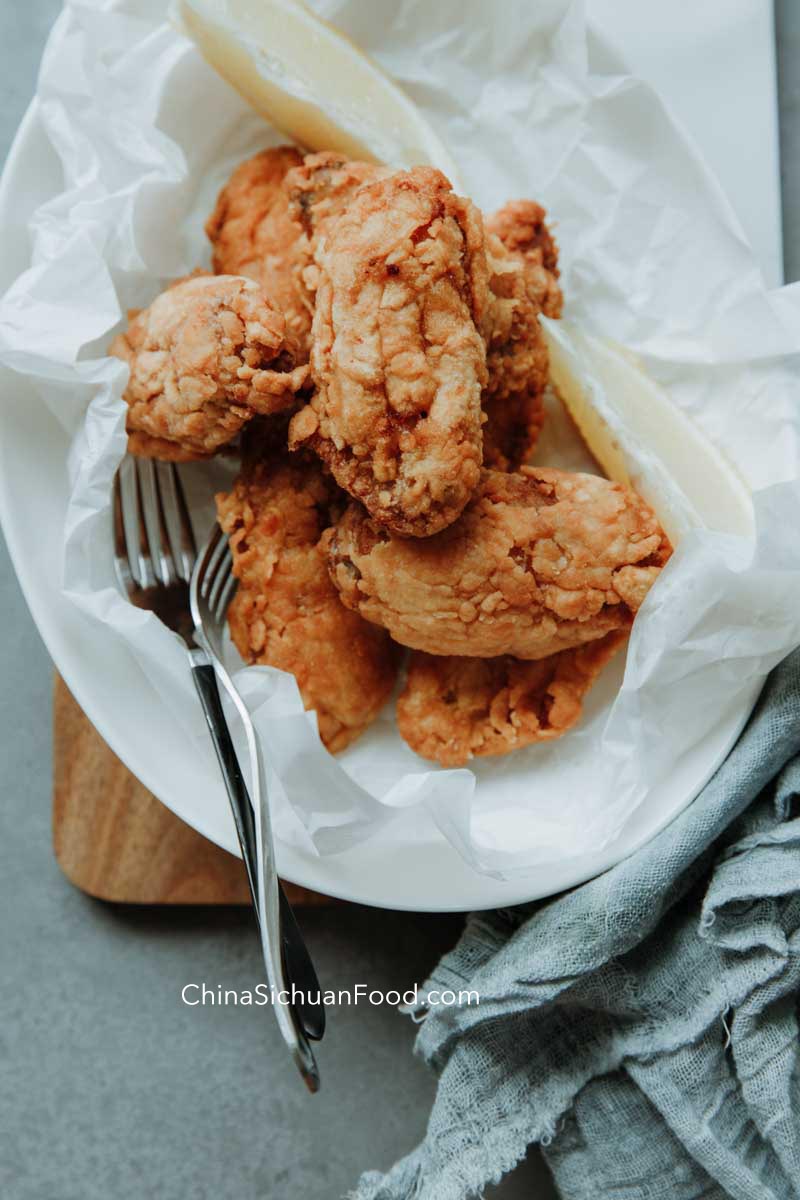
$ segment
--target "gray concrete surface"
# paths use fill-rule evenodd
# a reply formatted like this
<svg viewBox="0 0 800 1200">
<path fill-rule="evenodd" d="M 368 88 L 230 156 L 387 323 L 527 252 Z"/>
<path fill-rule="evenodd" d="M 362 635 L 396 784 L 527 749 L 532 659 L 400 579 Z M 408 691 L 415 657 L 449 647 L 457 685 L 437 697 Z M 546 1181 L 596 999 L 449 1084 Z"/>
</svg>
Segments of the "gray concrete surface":
<svg viewBox="0 0 800 1200">
<path fill-rule="evenodd" d="M 784 275 L 787 282 L 800 279 L 800 4 L 795 0 L 775 0 L 775 17 L 779 94 L 782 203 L 783 207 Z"/>
<path fill-rule="evenodd" d="M 52 668 L 20 595 L 5 549 L 0 547 L 0 759 L 3 796 L 0 819 L 0 1192 L 4 1200 L 284 1200 L 331 1200 L 347 1191 L 362 1168 L 386 1166 L 421 1136 L 433 1091 L 432 1079 L 410 1053 L 414 1027 L 387 1007 L 334 1010 L 320 1056 L 326 1087 L 313 1102 L 306 1097 L 287 1065 L 268 1011 L 242 1008 L 185 1008 L 179 990 L 188 980 L 243 989 L 259 979 L 259 957 L 249 915 L 243 911 L 134 909 L 97 904 L 75 891 L 60 875 L 50 850 L 50 703 Z M 459 918 L 413 916 L 345 906 L 302 914 L 303 925 L 322 978 L 342 988 L 362 982 L 381 989 L 404 987 L 420 979 L 459 932 Z M 55 0 L 0 5 L 0 161 L 33 89 L 43 40 L 60 4 Z M 781 0 L 777 2 L 787 279 L 800 276 L 800 4 Z M 534 1158 L 489 1195 L 500 1200 L 546 1200 L 554 1195 L 543 1167 Z"/>
</svg>

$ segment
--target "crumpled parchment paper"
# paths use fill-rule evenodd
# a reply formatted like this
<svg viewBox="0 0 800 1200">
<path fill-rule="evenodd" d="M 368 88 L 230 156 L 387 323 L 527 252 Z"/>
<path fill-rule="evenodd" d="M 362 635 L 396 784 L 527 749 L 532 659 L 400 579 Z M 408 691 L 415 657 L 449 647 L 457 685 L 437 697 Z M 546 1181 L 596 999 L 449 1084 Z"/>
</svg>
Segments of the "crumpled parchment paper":
<svg viewBox="0 0 800 1200">
<path fill-rule="evenodd" d="M 735 464 L 755 491 L 757 544 L 704 530 L 686 537 L 638 615 L 627 656 L 610 667 L 589 697 L 581 725 L 560 741 L 455 771 L 435 769 L 409 751 L 395 730 L 391 705 L 359 743 L 335 760 L 323 749 L 291 677 L 267 668 L 245 668 L 239 676 L 264 742 L 278 835 L 322 854 L 337 852 L 390 825 L 398 810 L 422 806 L 465 858 L 481 871 L 508 876 L 607 845 L 644 797 L 722 721 L 735 720 L 768 670 L 800 640 L 800 295 L 796 286 L 768 292 L 731 207 L 651 89 L 626 75 L 585 23 L 581 2 L 505 0 L 502 13 L 482 0 L 317 1 L 315 7 L 375 56 L 420 106 L 454 154 L 468 192 L 486 211 L 517 195 L 543 201 L 558 232 L 567 316 L 588 330 L 636 349 L 644 366 Z M 196 738 L 203 728 L 180 643 L 155 618 L 128 605 L 115 590 L 110 551 L 109 487 L 124 447 L 124 366 L 104 353 L 127 308 L 148 303 L 168 280 L 210 259 L 201 225 L 230 169 L 250 152 L 279 140 L 168 23 L 160 0 L 73 1 L 58 20 L 43 60 L 38 95 L 42 119 L 63 166 L 63 189 L 32 215 L 33 263 L 0 302 L 0 361 L 30 377 L 73 437 L 70 458 L 71 498 L 64 522 L 64 587 L 75 603 L 129 641 L 156 690 Z M 229 476 L 229 467 L 197 464 L 186 471 L 196 529 L 202 538 L 213 513 L 211 495 Z M 561 450 L 574 463 L 576 447 Z"/>
</svg>

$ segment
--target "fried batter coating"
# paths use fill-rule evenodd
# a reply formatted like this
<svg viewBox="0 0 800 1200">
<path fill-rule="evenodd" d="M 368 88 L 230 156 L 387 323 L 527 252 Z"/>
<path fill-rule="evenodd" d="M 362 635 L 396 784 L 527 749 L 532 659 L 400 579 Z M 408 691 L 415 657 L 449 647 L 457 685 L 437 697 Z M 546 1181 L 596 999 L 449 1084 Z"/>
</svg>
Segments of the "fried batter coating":
<svg viewBox="0 0 800 1200">
<path fill-rule="evenodd" d="M 508 251 L 492 236 L 487 241 L 491 276 L 491 289 L 495 299 L 492 329 L 487 348 L 488 383 L 483 396 L 483 408 L 486 415 L 484 430 L 484 464 L 498 470 L 514 470 L 525 462 L 534 448 L 544 419 L 544 393 L 548 382 L 549 366 L 547 346 L 538 320 L 539 310 L 528 295 L 523 262 Z"/>
<path fill-rule="evenodd" d="M 611 632 L 628 629 L 635 613 L 670 554 L 670 545 L 650 508 L 632 491 L 600 477 L 548 469 L 523 468 L 515 475 L 485 470 L 477 492 L 458 522 L 430 539 L 412 541 L 391 536 L 357 506 L 351 505 L 328 537 L 331 574 L 346 605 L 384 628 L 401 644 L 433 654 L 488 658 L 506 654 L 525 659 L 540 659 L 567 648 L 599 639 Z"/>
<path fill-rule="evenodd" d="M 206 232 L 212 244 L 213 265 L 215 273 L 245 275 L 259 283 L 272 304 L 284 317 L 288 339 L 292 342 L 298 362 L 307 362 L 312 311 L 298 284 L 295 259 L 296 244 L 304 232 L 290 214 L 285 180 L 288 172 L 304 161 L 296 147 L 286 145 L 265 150 L 238 165 L 219 194 L 215 208 L 206 223 Z"/>
<path fill-rule="evenodd" d="M 480 330 L 488 313 L 488 273 L 481 216 L 470 202 L 454 195 L 446 178 L 434 168 L 415 168 L 363 186 L 316 244 L 315 260 L 319 271 L 312 335 L 312 376 L 317 389 L 312 401 L 291 420 L 290 445 L 312 447 L 347 491 L 365 504 L 377 521 L 398 534 L 426 537 L 456 520 L 479 480 L 482 455 L 480 394 L 486 381 L 485 346 Z"/>
<path fill-rule="evenodd" d="M 303 156 L 293 145 L 264 150 L 239 165 L 219 195 L 216 206 L 206 224 L 206 232 L 212 244 L 214 270 L 219 273 L 233 273 L 248 276 L 260 283 L 276 308 L 282 312 L 298 363 L 308 361 L 316 276 L 313 258 L 313 240 L 346 206 L 359 187 L 391 172 L 374 164 L 349 160 L 329 151 Z"/>
<path fill-rule="evenodd" d="M 543 393 L 548 379 L 548 355 L 537 317 L 543 306 L 552 317 L 560 314 L 561 294 L 558 284 L 557 249 L 544 221 L 544 210 L 532 201 L 512 201 L 485 222 L 495 231 L 487 240 L 490 271 L 490 312 L 482 324 L 488 343 L 487 363 L 488 379 L 482 403 L 489 422 L 483 428 L 485 464 L 505 471 L 520 465 L 533 450 L 543 418 Z M 349 160 L 331 151 L 306 156 L 301 165 L 289 171 L 284 185 L 289 197 L 289 212 L 305 235 L 292 249 L 311 312 L 319 274 L 314 262 L 315 242 L 352 201 L 357 191 L 367 184 L 387 177 L 391 169 L 364 162 Z"/>
<path fill-rule="evenodd" d="M 126 331 L 115 338 L 108 352 L 128 362 L 131 374 L 123 397 L 127 403 L 128 451 L 141 456 L 178 461 L 207 458 L 232 440 L 255 413 L 268 415 L 291 407 L 308 374 L 307 366 L 297 367 L 285 344 L 283 319 L 266 300 L 257 283 L 242 277 L 199 274 L 174 284 L 131 320 Z"/>
<path fill-rule="evenodd" d="M 487 233 L 496 236 L 508 251 L 524 261 L 526 269 L 526 280 L 529 295 L 540 311 L 549 318 L 558 319 L 561 314 L 563 299 L 558 280 L 558 246 L 546 223 L 546 214 L 541 205 L 529 200 L 515 200 L 507 203 L 495 213 L 485 218 Z"/>
<path fill-rule="evenodd" d="M 311 456 L 274 454 L 267 460 L 247 459 L 230 493 L 217 495 L 218 519 L 229 538 L 238 588 L 228 611 L 232 640 L 246 662 L 278 667 L 295 675 L 306 708 L 316 710 L 321 739 L 332 753 L 344 749 L 371 723 L 392 691 L 396 672 L 395 649 L 384 632 L 343 607 L 330 579 L 319 538 L 345 499 Z"/>
<path fill-rule="evenodd" d="M 309 314 L 313 315 L 319 272 L 315 262 L 317 244 L 335 219 L 343 212 L 361 187 L 391 175 L 391 169 L 374 164 L 345 158 L 335 152 L 324 151 L 308 155 L 286 175 L 284 186 L 288 199 L 289 214 L 300 233 L 291 248 L 295 286 L 304 299 Z"/>
<path fill-rule="evenodd" d="M 288 200 L 290 216 L 310 240 L 331 220 L 341 214 L 361 187 L 393 174 L 391 169 L 374 164 L 346 158 L 332 151 L 323 151 L 304 156 L 301 165 L 296 166 L 287 174 L 284 185 Z"/>
<path fill-rule="evenodd" d="M 524 463 L 534 449 L 544 416 L 543 400 L 549 372 L 547 347 L 538 318 L 540 313 L 556 318 L 561 314 L 562 297 L 558 281 L 557 247 L 545 223 L 545 211 L 532 201 L 513 201 L 485 220 L 494 304 L 492 329 L 487 354 L 488 383 L 483 402 L 487 420 L 484 430 L 484 464 L 495 469 L 512 470 Z"/>
<path fill-rule="evenodd" d="M 536 742 L 556 739 L 570 729 L 581 716 L 583 699 L 604 666 L 626 640 L 627 631 L 618 631 L 592 642 L 534 661 L 524 661 L 508 656 L 486 659 L 459 657 L 442 657 L 412 652 L 405 687 L 397 702 L 397 721 L 401 735 L 415 752 L 446 767 L 462 766 L 475 756 L 504 754 Z"/>
</svg>

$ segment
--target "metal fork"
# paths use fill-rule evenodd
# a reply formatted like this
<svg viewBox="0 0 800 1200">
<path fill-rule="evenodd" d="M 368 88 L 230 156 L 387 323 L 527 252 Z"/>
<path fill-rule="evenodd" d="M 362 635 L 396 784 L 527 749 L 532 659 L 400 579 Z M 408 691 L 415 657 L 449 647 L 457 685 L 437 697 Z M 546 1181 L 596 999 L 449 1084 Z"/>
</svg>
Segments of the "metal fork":
<svg viewBox="0 0 800 1200">
<path fill-rule="evenodd" d="M 259 900 L 260 923 L 267 932 L 270 944 L 281 947 L 287 973 L 292 978 L 306 978 L 313 968 L 293 912 L 277 873 L 267 787 L 260 744 L 248 710 L 224 664 L 224 639 L 227 610 L 238 583 L 232 573 L 233 561 L 227 538 L 216 522 L 193 570 L 190 588 L 190 601 L 196 644 L 212 663 L 215 673 L 234 705 L 245 733 L 249 758 L 253 811 L 257 820 L 254 829 L 258 866 L 258 876 L 263 885 Z M 308 1037 L 320 1041 L 325 1030 L 325 1010 L 322 1004 L 304 1003 L 300 1009 L 301 1022 Z M 313 990 L 319 992 L 319 984 L 313 974 Z M 306 996 L 311 990 L 311 983 L 302 988 Z"/>
<path fill-rule="evenodd" d="M 199 560 L 183 490 L 175 464 L 125 456 L 115 478 L 113 501 L 114 555 L 118 583 L 131 604 L 152 611 L 186 642 L 192 674 L 226 787 L 258 923 L 265 966 L 279 1028 L 310 1091 L 319 1090 L 319 1072 L 307 1038 L 320 1039 L 326 1026 L 319 984 L 300 930 L 276 873 L 266 788 L 258 741 L 248 713 L 221 661 L 223 621 L 236 585 L 224 536 L 218 526 Z M 223 710 L 217 680 L 218 676 L 233 702 L 245 728 L 255 802 L 252 806 Z M 280 993 L 290 993 L 293 1003 L 280 1003 Z"/>
</svg>

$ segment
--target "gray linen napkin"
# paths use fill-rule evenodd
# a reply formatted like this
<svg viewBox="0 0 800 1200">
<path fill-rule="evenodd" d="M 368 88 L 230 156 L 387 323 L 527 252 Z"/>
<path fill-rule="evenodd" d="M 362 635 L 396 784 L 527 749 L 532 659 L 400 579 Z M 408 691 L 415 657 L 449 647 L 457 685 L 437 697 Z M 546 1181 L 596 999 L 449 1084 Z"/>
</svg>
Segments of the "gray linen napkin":
<svg viewBox="0 0 800 1200">
<path fill-rule="evenodd" d="M 800 650 L 773 671 L 749 724 L 729 757 L 693 804 L 647 846 L 606 874 L 552 901 L 470 917 L 461 940 L 436 969 L 424 988 L 472 988 L 480 993 L 479 1005 L 429 1009 L 415 1048 L 440 1076 L 425 1141 L 384 1176 L 371 1171 L 361 1179 L 355 1200 L 463 1200 L 512 1169 L 531 1143 L 540 1143 L 562 1194 L 570 1200 L 718 1200 L 787 1200 L 800 1196 L 800 1055 L 797 1006 L 800 975 Z"/>
</svg>

